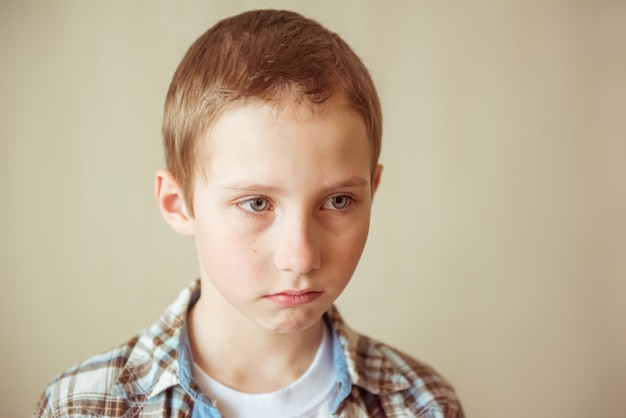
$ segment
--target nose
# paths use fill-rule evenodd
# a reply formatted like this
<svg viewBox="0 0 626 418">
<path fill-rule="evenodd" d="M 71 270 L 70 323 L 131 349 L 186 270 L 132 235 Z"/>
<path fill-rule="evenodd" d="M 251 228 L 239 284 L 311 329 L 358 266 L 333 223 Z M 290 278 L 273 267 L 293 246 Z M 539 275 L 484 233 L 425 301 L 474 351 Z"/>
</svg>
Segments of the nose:
<svg viewBox="0 0 626 418">
<path fill-rule="evenodd" d="M 285 221 L 283 226 L 277 233 L 277 245 L 274 256 L 274 263 L 279 270 L 292 272 L 301 275 L 308 273 L 313 270 L 318 269 L 321 265 L 321 255 L 316 236 L 316 228 L 312 219 L 300 219 L 302 220 Z"/>
</svg>

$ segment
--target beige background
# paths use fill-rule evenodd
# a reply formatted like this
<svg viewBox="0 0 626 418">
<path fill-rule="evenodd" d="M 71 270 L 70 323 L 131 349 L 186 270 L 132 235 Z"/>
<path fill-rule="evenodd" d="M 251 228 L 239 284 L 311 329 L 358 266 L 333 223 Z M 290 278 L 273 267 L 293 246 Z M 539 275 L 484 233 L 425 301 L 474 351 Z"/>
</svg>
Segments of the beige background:
<svg viewBox="0 0 626 418">
<path fill-rule="evenodd" d="M 353 327 L 392 344 L 434 365 L 455 385 L 469 417 L 623 417 L 626 402 L 626 2 L 622 1 L 309 1 L 28 1 L 0 2 L 0 230 L 1 416 L 27 417 L 50 377 L 76 362 L 123 341 L 151 322 L 198 272 L 191 241 L 174 235 L 160 218 L 152 194 L 152 175 L 161 164 L 160 123 L 162 104 L 171 75 L 189 44 L 217 19 L 252 7 L 294 8 L 340 33 L 364 59 L 378 85 L 385 115 L 383 162 L 387 167 L 376 203 L 370 240 L 357 274 L 338 304 Z"/>
</svg>

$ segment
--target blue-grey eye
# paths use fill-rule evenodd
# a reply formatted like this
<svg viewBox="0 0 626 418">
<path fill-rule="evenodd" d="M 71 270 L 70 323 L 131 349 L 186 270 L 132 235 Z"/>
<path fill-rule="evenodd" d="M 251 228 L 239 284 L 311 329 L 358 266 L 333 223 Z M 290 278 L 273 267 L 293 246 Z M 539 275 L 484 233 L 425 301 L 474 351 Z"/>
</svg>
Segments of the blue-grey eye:
<svg viewBox="0 0 626 418">
<path fill-rule="evenodd" d="M 264 198 L 253 198 L 243 202 L 242 206 L 244 206 L 244 208 L 249 209 L 256 212 L 260 212 L 265 210 L 268 206 L 268 200 Z"/>
<path fill-rule="evenodd" d="M 339 196 L 335 196 L 330 199 L 332 207 L 335 209 L 342 209 L 346 207 L 350 202 L 350 197 L 349 197 L 345 195 L 341 195 Z"/>
</svg>

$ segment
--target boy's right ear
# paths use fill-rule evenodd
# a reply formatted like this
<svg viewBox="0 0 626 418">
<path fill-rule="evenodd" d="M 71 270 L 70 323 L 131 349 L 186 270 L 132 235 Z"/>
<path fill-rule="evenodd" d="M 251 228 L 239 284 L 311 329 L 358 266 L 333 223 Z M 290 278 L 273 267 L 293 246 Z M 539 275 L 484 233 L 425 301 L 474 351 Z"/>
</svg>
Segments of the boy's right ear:
<svg viewBox="0 0 626 418">
<path fill-rule="evenodd" d="M 194 227 L 193 218 L 190 216 L 185 204 L 185 200 L 182 192 L 171 172 L 165 169 L 159 169 L 155 175 L 155 193 L 160 210 L 163 217 L 170 226 L 178 233 L 182 235 L 189 236 L 194 235 Z"/>
</svg>

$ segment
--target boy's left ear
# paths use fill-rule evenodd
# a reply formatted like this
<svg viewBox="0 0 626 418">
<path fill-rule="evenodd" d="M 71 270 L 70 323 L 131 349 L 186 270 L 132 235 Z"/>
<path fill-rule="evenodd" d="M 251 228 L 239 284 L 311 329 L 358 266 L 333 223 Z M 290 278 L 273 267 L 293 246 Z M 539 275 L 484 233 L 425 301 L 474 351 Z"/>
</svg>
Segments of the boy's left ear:
<svg viewBox="0 0 626 418">
<path fill-rule="evenodd" d="M 372 196 L 374 195 L 378 187 L 380 182 L 383 169 L 383 165 L 377 163 L 372 180 Z"/>
<path fill-rule="evenodd" d="M 189 215 L 182 192 L 171 172 L 164 169 L 159 169 L 155 175 L 155 193 L 160 210 L 163 217 L 170 226 L 178 233 L 185 236 L 190 236 L 194 234 L 194 225 L 193 218 Z"/>
</svg>

